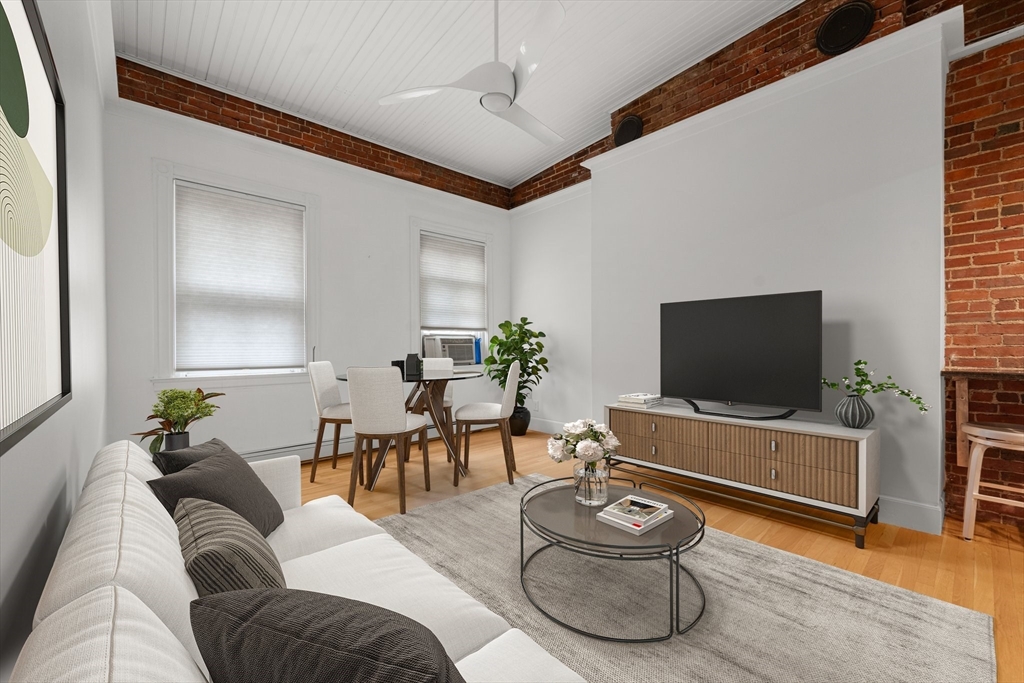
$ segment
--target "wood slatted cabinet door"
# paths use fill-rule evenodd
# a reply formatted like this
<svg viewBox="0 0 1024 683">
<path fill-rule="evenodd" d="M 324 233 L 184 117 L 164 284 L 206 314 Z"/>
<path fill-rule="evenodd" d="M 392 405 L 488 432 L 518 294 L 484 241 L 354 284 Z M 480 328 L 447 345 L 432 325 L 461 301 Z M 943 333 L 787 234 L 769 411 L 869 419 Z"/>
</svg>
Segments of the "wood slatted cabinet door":
<svg viewBox="0 0 1024 683">
<path fill-rule="evenodd" d="M 651 454 L 652 441 L 650 438 L 642 437 L 627 433 L 621 433 L 617 432 L 613 429 L 621 443 L 617 453 L 621 456 L 652 463 Z"/>
<path fill-rule="evenodd" d="M 773 465 L 775 472 L 775 478 L 769 480 L 768 487 L 773 490 L 792 494 L 815 500 L 851 507 L 857 507 L 857 478 L 856 474 L 805 466 L 777 460 Z"/>
<path fill-rule="evenodd" d="M 621 439 L 622 434 L 644 437 L 650 437 L 651 433 L 651 426 L 650 415 L 633 411 L 609 409 L 609 427 L 615 435 Z"/>
<path fill-rule="evenodd" d="M 834 437 L 825 437 L 787 432 L 773 431 L 770 436 L 775 445 L 772 455 L 774 460 L 830 471 L 842 472 L 856 475 L 858 462 L 858 442 Z"/>
<path fill-rule="evenodd" d="M 758 458 L 771 459 L 773 455 L 771 449 L 773 434 L 770 430 L 731 424 L 719 423 L 708 423 L 708 448 L 713 451 L 743 455 Z"/>
<path fill-rule="evenodd" d="M 708 474 L 722 479 L 764 488 L 770 488 L 772 463 L 771 459 L 754 457 L 746 455 L 712 450 L 708 454 Z"/>
</svg>

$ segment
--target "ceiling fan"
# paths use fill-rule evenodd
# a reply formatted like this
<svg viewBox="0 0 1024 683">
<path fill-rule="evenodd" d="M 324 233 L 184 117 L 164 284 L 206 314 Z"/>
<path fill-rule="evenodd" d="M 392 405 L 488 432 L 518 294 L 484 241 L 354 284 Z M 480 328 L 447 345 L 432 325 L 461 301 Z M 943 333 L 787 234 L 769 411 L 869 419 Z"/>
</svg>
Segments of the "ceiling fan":
<svg viewBox="0 0 1024 683">
<path fill-rule="evenodd" d="M 561 137 L 535 118 L 516 103 L 524 91 L 542 56 L 549 46 L 565 16 L 564 8 L 558 0 L 546 0 L 542 1 L 527 37 L 519 46 L 514 69 L 498 60 L 498 0 L 494 1 L 494 61 L 475 68 L 456 81 L 444 85 L 426 86 L 396 92 L 379 100 L 380 105 L 398 104 L 437 93 L 446 88 L 454 88 L 481 93 L 480 105 L 490 113 L 516 126 L 548 145 L 564 141 Z"/>
</svg>

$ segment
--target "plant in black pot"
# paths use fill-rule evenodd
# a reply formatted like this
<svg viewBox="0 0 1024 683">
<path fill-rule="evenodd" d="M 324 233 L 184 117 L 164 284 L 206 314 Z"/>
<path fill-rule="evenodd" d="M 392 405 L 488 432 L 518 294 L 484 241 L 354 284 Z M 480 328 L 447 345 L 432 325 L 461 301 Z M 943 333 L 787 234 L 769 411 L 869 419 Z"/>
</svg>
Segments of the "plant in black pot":
<svg viewBox="0 0 1024 683">
<path fill-rule="evenodd" d="M 854 381 L 845 375 L 840 382 L 832 382 L 823 377 L 822 386 L 846 393 L 846 397 L 836 406 L 835 414 L 840 423 L 847 427 L 858 429 L 867 427 L 873 420 L 875 415 L 873 410 L 864 397 L 867 393 L 877 394 L 888 391 L 898 396 L 907 397 L 923 414 L 931 407 L 917 394 L 907 389 L 902 388 L 894 382 L 892 376 L 888 375 L 884 381 L 876 382 L 872 379 L 874 371 L 867 371 L 868 362 L 858 359 L 854 364 Z"/>
<path fill-rule="evenodd" d="M 549 371 L 547 358 L 543 357 L 544 343 L 538 340 L 546 336 L 544 332 L 534 331 L 528 327 L 532 324 L 525 316 L 516 323 L 505 321 L 498 326 L 504 337 L 493 336 L 489 343 L 489 354 L 484 363 L 488 376 L 493 380 L 497 380 L 501 388 L 505 388 L 509 370 L 512 363 L 518 360 L 521 368 L 516 397 L 516 407 L 510 420 L 511 435 L 520 436 L 525 434 L 529 426 L 531 416 L 529 411 L 525 406 L 525 399 L 540 382 L 542 372 Z"/>
<path fill-rule="evenodd" d="M 196 421 L 212 415 L 219 406 L 209 403 L 209 399 L 225 395 L 217 392 L 207 393 L 198 388 L 193 391 L 178 389 L 166 389 L 159 392 L 157 402 L 153 405 L 152 413 L 146 420 L 159 420 L 159 427 L 140 433 L 132 434 L 142 437 L 141 442 L 150 437 L 155 437 L 148 448 L 154 454 L 160 451 L 162 446 L 166 446 L 165 450 L 175 450 L 189 446 L 188 426 Z"/>
</svg>

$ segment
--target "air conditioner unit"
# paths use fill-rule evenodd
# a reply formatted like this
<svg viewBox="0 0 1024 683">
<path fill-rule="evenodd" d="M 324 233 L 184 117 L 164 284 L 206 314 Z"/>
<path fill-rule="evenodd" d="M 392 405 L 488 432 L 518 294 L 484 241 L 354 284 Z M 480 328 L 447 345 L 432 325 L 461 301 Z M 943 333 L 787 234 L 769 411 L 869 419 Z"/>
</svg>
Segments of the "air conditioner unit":
<svg viewBox="0 0 1024 683">
<path fill-rule="evenodd" d="M 425 358 L 452 358 L 455 365 L 471 365 L 475 363 L 475 336 L 452 336 L 430 335 L 423 338 L 423 354 Z"/>
</svg>

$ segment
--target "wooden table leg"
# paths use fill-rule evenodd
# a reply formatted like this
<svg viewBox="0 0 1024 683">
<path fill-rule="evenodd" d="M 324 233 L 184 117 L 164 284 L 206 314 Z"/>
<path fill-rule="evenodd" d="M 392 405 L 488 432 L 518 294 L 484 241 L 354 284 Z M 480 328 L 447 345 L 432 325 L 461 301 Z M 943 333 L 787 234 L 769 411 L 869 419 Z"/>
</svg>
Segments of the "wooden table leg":
<svg viewBox="0 0 1024 683">
<path fill-rule="evenodd" d="M 969 392 L 968 377 L 958 377 L 955 381 L 955 402 L 956 424 L 957 454 L 957 465 L 963 467 L 968 466 L 970 458 L 968 436 L 962 431 L 962 425 L 969 421 Z"/>
<path fill-rule="evenodd" d="M 438 433 L 446 447 L 448 454 L 458 463 L 462 476 L 466 476 L 466 470 L 459 460 L 451 438 L 453 432 L 452 427 L 447 420 L 443 405 L 447 380 L 437 380 L 427 383 L 427 396 L 426 405 Z"/>
</svg>

